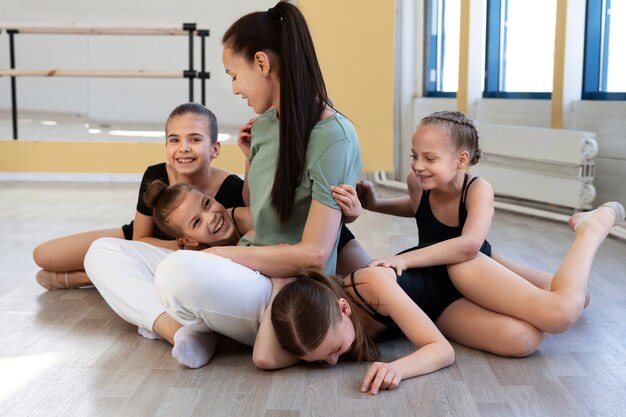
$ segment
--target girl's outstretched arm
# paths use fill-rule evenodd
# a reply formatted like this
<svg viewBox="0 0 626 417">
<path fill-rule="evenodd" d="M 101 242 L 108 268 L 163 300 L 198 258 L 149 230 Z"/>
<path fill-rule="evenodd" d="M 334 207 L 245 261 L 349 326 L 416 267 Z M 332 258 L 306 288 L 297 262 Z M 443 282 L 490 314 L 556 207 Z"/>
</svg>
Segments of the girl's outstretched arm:
<svg viewBox="0 0 626 417">
<path fill-rule="evenodd" d="M 466 204 L 468 215 L 461 236 L 399 255 L 374 260 L 370 265 L 376 265 L 394 268 L 399 276 L 405 269 L 438 265 L 454 264 L 470 260 L 476 257 L 490 229 L 494 213 L 493 202 L 494 196 L 492 186 L 486 181 L 480 178 L 472 185 L 467 194 Z M 415 193 L 409 184 L 411 194 Z"/>
<path fill-rule="evenodd" d="M 389 363 L 376 362 L 371 365 L 363 381 L 360 391 L 375 394 L 381 389 L 395 389 L 402 380 L 436 371 L 452 364 L 455 358 L 454 349 L 433 323 L 426 315 L 393 280 L 393 272 L 386 268 L 367 268 L 356 273 L 357 282 L 363 282 L 359 287 L 359 292 L 371 306 L 372 304 L 380 314 L 390 316 L 408 338 L 418 348 L 415 352 Z"/>
<path fill-rule="evenodd" d="M 401 217 L 413 217 L 415 212 L 415 211 L 409 196 L 405 196 L 396 198 L 384 199 L 378 199 L 375 194 L 374 185 L 368 181 L 362 180 L 357 183 L 357 194 L 362 206 L 367 210 Z"/>
</svg>

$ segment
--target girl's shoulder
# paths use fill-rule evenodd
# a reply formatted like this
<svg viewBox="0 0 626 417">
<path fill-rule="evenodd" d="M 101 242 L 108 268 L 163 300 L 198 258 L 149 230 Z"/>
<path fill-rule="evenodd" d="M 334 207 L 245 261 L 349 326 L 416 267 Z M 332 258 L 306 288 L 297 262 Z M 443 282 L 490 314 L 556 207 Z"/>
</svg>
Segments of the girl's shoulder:
<svg viewBox="0 0 626 417">
<path fill-rule="evenodd" d="M 211 166 L 210 171 L 211 179 L 217 183 L 220 184 L 227 178 L 233 174 L 223 169 Z"/>
<path fill-rule="evenodd" d="M 344 280 L 347 289 L 354 293 L 356 289 L 360 296 L 361 300 L 367 303 L 370 307 L 377 308 L 381 301 L 381 297 L 389 287 L 397 286 L 397 277 L 395 272 L 392 268 L 373 266 L 375 267 L 366 267 L 354 272 L 352 276 L 346 276 Z"/>
<path fill-rule="evenodd" d="M 485 179 L 481 177 L 475 176 L 468 174 L 469 176 L 467 181 L 468 185 L 466 189 L 466 199 L 481 198 L 493 198 L 494 193 L 493 188 L 489 182 Z"/>
</svg>

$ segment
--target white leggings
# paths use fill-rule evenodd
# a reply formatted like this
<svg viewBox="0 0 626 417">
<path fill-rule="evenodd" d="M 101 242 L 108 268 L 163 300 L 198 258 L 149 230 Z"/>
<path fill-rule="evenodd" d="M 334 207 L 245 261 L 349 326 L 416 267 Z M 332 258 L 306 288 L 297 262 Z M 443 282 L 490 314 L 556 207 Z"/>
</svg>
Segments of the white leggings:
<svg viewBox="0 0 626 417">
<path fill-rule="evenodd" d="M 220 257 L 206 253 L 193 251 L 172 251 L 141 242 L 112 238 L 101 238 L 92 244 L 85 258 L 85 271 L 112 309 L 126 321 L 152 331 L 155 320 L 165 311 L 180 323 L 195 330 L 207 332 L 214 331 L 249 345 L 253 344 L 263 312 L 271 294 L 271 281 L 259 273 Z"/>
</svg>

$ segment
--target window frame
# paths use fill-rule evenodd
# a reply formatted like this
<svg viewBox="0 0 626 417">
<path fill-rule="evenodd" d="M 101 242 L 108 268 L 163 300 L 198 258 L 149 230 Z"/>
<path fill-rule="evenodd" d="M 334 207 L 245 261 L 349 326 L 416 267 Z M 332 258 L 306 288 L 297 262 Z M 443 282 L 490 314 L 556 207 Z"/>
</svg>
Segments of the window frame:
<svg viewBox="0 0 626 417">
<path fill-rule="evenodd" d="M 611 25 L 609 12 L 611 0 L 605 0 L 601 1 L 593 0 L 587 0 L 586 5 L 584 54 L 583 75 L 583 86 L 581 96 L 583 100 L 626 100 L 626 92 L 606 92 L 606 87 L 608 55 L 608 42 L 603 42 L 605 35 L 609 30 Z"/>
<path fill-rule="evenodd" d="M 440 34 L 439 31 L 433 34 L 432 25 L 433 20 L 432 15 L 434 9 L 433 2 L 441 2 L 441 10 L 445 10 L 445 4 L 446 0 L 429 0 L 425 3 L 426 7 L 425 14 L 428 23 L 425 25 L 426 53 L 426 68 L 424 80 L 424 85 L 425 97 L 454 98 L 457 96 L 457 92 L 442 91 L 437 88 L 439 88 L 440 78 L 436 77 L 435 81 L 431 81 L 430 74 L 434 71 L 438 76 L 440 73 L 440 69 L 443 65 L 443 54 L 439 57 L 439 43 L 445 44 L 445 32 Z M 444 17 L 437 15 L 437 22 L 441 21 Z"/>
<path fill-rule="evenodd" d="M 483 98 L 532 99 L 551 99 L 552 92 L 516 92 L 502 91 L 500 87 L 502 75 L 505 69 L 500 67 L 501 57 L 503 53 L 503 41 L 506 37 L 506 28 L 503 29 L 508 13 L 508 0 L 487 0 L 486 27 L 485 71 L 485 77 L 483 93 Z"/>
</svg>

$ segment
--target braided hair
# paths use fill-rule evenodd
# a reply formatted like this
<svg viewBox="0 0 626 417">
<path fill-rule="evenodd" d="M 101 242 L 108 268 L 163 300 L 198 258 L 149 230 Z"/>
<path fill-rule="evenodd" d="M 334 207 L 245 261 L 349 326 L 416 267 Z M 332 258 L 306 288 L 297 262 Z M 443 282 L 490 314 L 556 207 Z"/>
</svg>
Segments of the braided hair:
<svg viewBox="0 0 626 417">
<path fill-rule="evenodd" d="M 466 150 L 469 154 L 469 166 L 475 165 L 479 160 L 481 156 L 481 150 L 479 146 L 479 136 L 476 128 L 471 120 L 462 113 L 457 111 L 440 111 L 425 117 L 420 121 L 420 126 L 431 125 L 441 126 L 447 129 L 450 137 L 454 145 L 456 150 Z"/>
</svg>

